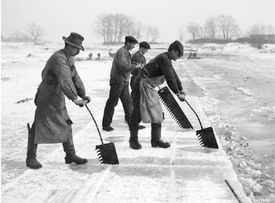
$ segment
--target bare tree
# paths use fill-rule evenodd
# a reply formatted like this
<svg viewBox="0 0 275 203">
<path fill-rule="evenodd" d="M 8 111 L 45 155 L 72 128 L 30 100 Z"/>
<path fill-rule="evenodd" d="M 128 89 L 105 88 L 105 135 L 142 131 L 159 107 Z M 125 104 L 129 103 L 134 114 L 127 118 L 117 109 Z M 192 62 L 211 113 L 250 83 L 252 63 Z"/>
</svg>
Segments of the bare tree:
<svg viewBox="0 0 275 203">
<path fill-rule="evenodd" d="M 266 26 L 264 24 L 260 24 L 262 25 L 259 25 L 260 33 L 262 35 L 266 34 Z"/>
<path fill-rule="evenodd" d="M 180 28 L 178 33 L 179 39 L 182 43 L 183 42 L 184 36 L 184 31 Z"/>
<path fill-rule="evenodd" d="M 200 33 L 200 25 L 195 23 L 190 23 L 187 28 L 188 33 L 189 33 L 193 40 L 197 39 L 199 37 Z"/>
<path fill-rule="evenodd" d="M 254 37 L 259 36 L 261 33 L 261 29 L 259 25 L 258 24 L 254 24 L 248 29 L 247 34 L 248 36 L 253 38 Z"/>
<path fill-rule="evenodd" d="M 98 16 L 96 21 L 95 22 L 93 30 L 94 34 L 99 38 L 103 38 L 103 41 L 104 43 L 107 42 L 107 33 L 106 29 L 107 31 L 106 20 L 106 15 L 102 15 Z"/>
<path fill-rule="evenodd" d="M 143 25 L 140 21 L 137 23 L 136 31 L 136 35 L 138 40 L 142 37 Z"/>
<path fill-rule="evenodd" d="M 207 36 L 211 39 L 215 39 L 217 35 L 218 31 L 218 19 L 216 17 L 212 16 L 209 18 L 208 19 L 205 24 L 205 29 Z"/>
<path fill-rule="evenodd" d="M 38 40 L 39 41 L 41 37 L 45 35 L 45 31 L 43 30 L 41 26 L 34 23 L 29 23 L 27 29 L 27 33 L 30 34 L 31 37 L 34 43 L 34 44 L 38 44 Z"/>
<path fill-rule="evenodd" d="M 266 34 L 271 35 L 275 33 L 275 29 L 273 25 L 269 24 L 270 25 L 266 25 Z"/>
<path fill-rule="evenodd" d="M 147 42 L 150 36 L 151 39 L 150 42 L 154 42 L 152 43 L 156 42 L 157 38 L 159 38 L 160 34 L 160 33 L 157 27 L 154 27 L 149 25 L 148 24 L 146 33 L 147 35 Z"/>
<path fill-rule="evenodd" d="M 11 33 L 10 37 L 12 40 L 13 41 L 17 43 L 21 41 L 22 41 L 22 40 L 24 37 L 24 33 L 18 32 L 20 31 L 16 31 L 12 33 Z"/>
<path fill-rule="evenodd" d="M 251 43 L 254 47 L 261 48 L 262 48 L 263 42 L 264 44 L 264 39 L 261 37 L 262 33 L 262 27 L 260 25 L 256 24 L 252 25 L 249 29 L 248 32 L 247 32 L 250 39 L 251 39 Z"/>
<path fill-rule="evenodd" d="M 239 34 L 239 28 L 234 19 L 230 16 L 220 15 L 222 16 L 218 16 L 219 28 L 222 34 L 223 39 L 232 39 L 233 37 L 237 37 Z"/>
<path fill-rule="evenodd" d="M 95 23 L 93 31 L 95 35 L 99 38 L 103 38 L 104 42 L 105 43 L 120 42 L 122 41 L 124 36 L 127 35 L 131 35 L 135 36 L 138 32 L 134 18 L 121 14 L 106 14 L 104 15 L 100 15 L 97 19 Z"/>
<path fill-rule="evenodd" d="M 124 35 L 127 35 L 136 36 L 136 23 L 134 19 L 135 18 L 130 17 L 126 17 L 124 20 L 124 27 L 123 32 L 124 30 Z"/>
</svg>

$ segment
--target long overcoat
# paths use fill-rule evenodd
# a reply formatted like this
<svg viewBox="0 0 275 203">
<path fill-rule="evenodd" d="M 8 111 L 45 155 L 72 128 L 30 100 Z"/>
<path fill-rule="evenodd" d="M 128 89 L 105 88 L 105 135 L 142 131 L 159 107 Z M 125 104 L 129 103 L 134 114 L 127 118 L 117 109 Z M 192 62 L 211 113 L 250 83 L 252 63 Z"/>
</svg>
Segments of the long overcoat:
<svg viewBox="0 0 275 203">
<path fill-rule="evenodd" d="M 65 101 L 65 96 L 69 99 L 73 101 L 79 96 L 84 99 L 85 95 L 85 89 L 82 81 L 78 74 L 76 69 L 74 65 L 74 58 L 68 55 L 64 49 L 61 49 L 53 54 L 46 63 L 45 67 L 42 72 L 42 81 L 39 86 L 34 101 L 37 107 L 35 113 L 35 143 L 55 143 L 66 142 L 72 139 L 72 130 L 71 126 L 72 122 L 67 112 Z"/>
</svg>

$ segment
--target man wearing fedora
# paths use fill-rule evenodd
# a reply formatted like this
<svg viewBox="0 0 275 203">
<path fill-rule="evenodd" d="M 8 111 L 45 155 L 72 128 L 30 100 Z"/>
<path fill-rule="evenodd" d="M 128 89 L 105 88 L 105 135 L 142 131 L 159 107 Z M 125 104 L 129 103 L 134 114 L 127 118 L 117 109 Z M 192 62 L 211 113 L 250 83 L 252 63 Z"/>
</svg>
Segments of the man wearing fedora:
<svg viewBox="0 0 275 203">
<path fill-rule="evenodd" d="M 62 143 L 64 151 L 66 154 L 65 159 L 65 163 L 68 164 L 73 162 L 77 164 L 83 164 L 87 162 L 87 159 L 80 158 L 76 155 L 72 135 L 72 122 L 67 112 L 65 101 L 65 96 L 77 105 L 81 107 L 91 100 L 89 96 L 86 96 L 85 88 L 80 77 L 79 76 L 74 64 L 74 59 L 73 57 L 79 54 L 80 50 L 84 51 L 82 44 L 84 38 L 80 35 L 76 33 L 71 33 L 69 37 L 63 37 L 65 44 L 64 48 L 54 53 L 48 60 L 42 72 L 42 81 L 39 86 L 35 97 L 34 102 L 37 107 L 35 113 L 34 121 L 31 127 L 28 126 L 29 133 L 28 134 L 28 140 L 26 165 L 32 169 L 37 169 L 43 166 L 37 161 L 36 156 L 37 148 L 38 144 L 58 143 Z"/>
<path fill-rule="evenodd" d="M 141 68 L 141 64 L 131 64 L 131 55 L 129 51 L 133 49 L 138 42 L 134 37 L 130 36 L 126 36 L 124 46 L 119 49 L 118 50 L 115 55 L 113 61 L 110 76 L 110 82 L 109 80 L 110 88 L 109 97 L 107 101 L 105 106 L 103 118 L 102 123 L 103 130 L 110 131 L 115 130 L 111 126 L 112 120 L 114 113 L 114 111 L 119 99 L 121 100 L 124 110 L 125 116 L 125 120 L 129 125 L 129 123 L 133 108 L 132 104 L 132 100 L 130 95 L 129 88 L 130 73 L 136 69 Z"/>
</svg>

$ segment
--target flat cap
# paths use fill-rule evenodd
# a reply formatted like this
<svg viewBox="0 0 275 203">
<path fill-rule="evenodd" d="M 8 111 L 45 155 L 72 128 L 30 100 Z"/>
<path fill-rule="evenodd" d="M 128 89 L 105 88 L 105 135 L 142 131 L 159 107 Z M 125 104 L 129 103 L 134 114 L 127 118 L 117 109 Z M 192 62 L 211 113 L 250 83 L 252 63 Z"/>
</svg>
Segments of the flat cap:
<svg viewBox="0 0 275 203">
<path fill-rule="evenodd" d="M 182 55 L 183 57 L 184 49 L 184 48 L 180 41 L 177 40 L 175 41 L 171 44 L 170 45 L 168 49 L 168 51 L 171 51 L 173 49 L 178 51 L 181 57 Z"/>
<path fill-rule="evenodd" d="M 150 45 L 148 45 L 150 44 L 146 42 L 144 41 L 140 43 L 139 46 L 140 48 L 151 49 Z"/>
<path fill-rule="evenodd" d="M 134 43 L 138 43 L 138 42 L 134 37 L 130 36 L 126 36 L 125 38 L 125 42 Z"/>
</svg>

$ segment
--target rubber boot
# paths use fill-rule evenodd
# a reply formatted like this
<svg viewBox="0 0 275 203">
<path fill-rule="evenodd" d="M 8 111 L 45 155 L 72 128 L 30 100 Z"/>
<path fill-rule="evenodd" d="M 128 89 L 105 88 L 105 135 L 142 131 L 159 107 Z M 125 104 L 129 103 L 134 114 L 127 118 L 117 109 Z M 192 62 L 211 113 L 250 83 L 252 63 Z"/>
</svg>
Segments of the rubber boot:
<svg viewBox="0 0 275 203">
<path fill-rule="evenodd" d="M 167 142 L 162 141 L 161 138 L 161 123 L 152 123 L 151 126 L 151 146 L 155 148 L 155 147 L 166 148 L 170 147 L 170 144 Z"/>
<path fill-rule="evenodd" d="M 130 141 L 129 139 L 130 147 L 133 149 L 138 150 L 142 148 L 142 145 L 139 143 L 138 138 L 138 130 L 130 130 Z"/>
<path fill-rule="evenodd" d="M 65 163 L 68 164 L 72 163 L 73 162 L 77 164 L 84 164 L 88 162 L 88 161 L 89 160 L 78 157 L 75 153 L 75 149 L 74 146 L 73 141 L 69 141 L 62 143 L 64 152 L 66 153 L 65 159 Z"/>
<path fill-rule="evenodd" d="M 35 128 L 34 128 L 35 126 L 33 122 L 32 126 L 30 130 L 29 123 L 27 124 L 28 128 L 28 140 L 27 151 L 26 166 L 31 168 L 32 169 L 38 169 L 42 167 L 42 165 L 37 161 L 36 156 L 36 155 L 38 144 L 34 144 Z"/>
</svg>

